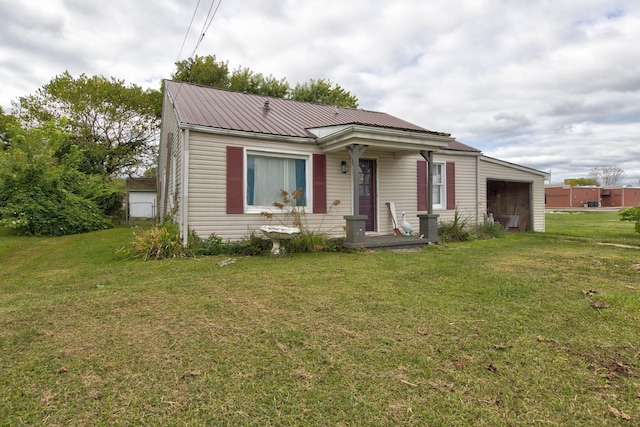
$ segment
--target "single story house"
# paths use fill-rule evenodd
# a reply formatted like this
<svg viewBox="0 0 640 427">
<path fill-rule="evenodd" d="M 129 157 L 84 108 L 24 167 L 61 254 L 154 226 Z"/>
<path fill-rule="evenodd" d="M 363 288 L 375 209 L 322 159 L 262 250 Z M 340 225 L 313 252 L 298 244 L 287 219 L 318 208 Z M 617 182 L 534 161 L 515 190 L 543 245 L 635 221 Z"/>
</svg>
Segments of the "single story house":
<svg viewBox="0 0 640 427">
<path fill-rule="evenodd" d="M 554 184 L 545 185 L 545 203 L 547 208 L 606 207 L 623 208 L 627 207 L 640 206 L 640 187 L 606 186 L 577 186 L 573 187 L 568 185 Z"/>
<path fill-rule="evenodd" d="M 309 228 L 335 236 L 346 236 L 347 242 L 358 243 L 368 236 L 393 234 L 394 226 L 388 203 L 394 203 L 399 222 L 402 212 L 416 231 L 431 241 L 437 241 L 437 222 L 453 220 L 456 211 L 469 222 L 481 224 L 486 216 L 518 218 L 509 225 L 514 230 L 545 231 L 544 183 L 547 173 L 485 156 L 478 150 L 457 141 L 446 133 L 431 131 L 385 113 L 304 102 L 225 90 L 170 80 L 165 82 L 158 166 L 159 215 L 161 219 L 170 216 L 180 224 L 185 244 L 189 229 L 204 238 L 214 234 L 224 239 L 240 240 L 258 232 L 261 225 L 274 225 L 283 212 L 272 204 L 282 201 L 280 191 L 300 190 Z M 262 212 L 274 213 L 275 219 L 268 220 Z"/>
</svg>

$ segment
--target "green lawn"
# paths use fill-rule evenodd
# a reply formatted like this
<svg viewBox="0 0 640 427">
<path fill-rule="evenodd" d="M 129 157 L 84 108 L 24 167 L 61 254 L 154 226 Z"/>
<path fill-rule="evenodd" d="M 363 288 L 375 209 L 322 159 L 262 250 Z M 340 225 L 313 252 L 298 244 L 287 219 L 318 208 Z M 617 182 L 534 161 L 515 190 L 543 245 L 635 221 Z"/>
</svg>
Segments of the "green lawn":
<svg viewBox="0 0 640 427">
<path fill-rule="evenodd" d="M 0 425 L 332 425 L 354 426 L 375 425 L 640 425 L 640 250 L 597 244 L 607 242 L 640 245 L 632 223 L 620 223 L 615 213 L 547 214 L 547 234 L 519 233 L 496 239 L 429 247 L 419 252 L 371 251 L 356 253 L 239 258 L 217 257 L 146 262 L 119 258 L 114 252 L 132 240 L 131 229 L 117 229 L 61 238 L 26 238 L 0 234 Z"/>
</svg>

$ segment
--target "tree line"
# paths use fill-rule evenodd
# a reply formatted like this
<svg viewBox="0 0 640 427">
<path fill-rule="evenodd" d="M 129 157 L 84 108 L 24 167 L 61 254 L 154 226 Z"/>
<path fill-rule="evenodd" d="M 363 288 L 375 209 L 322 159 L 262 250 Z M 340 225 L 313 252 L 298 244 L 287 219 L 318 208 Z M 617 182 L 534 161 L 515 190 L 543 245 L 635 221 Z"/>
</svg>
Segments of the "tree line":
<svg viewBox="0 0 640 427">
<path fill-rule="evenodd" d="M 154 171 L 157 153 L 157 142 L 162 106 L 162 90 L 146 89 L 112 77 L 82 75 L 75 77 L 64 71 L 33 94 L 21 97 L 12 103 L 12 112 L 6 113 L 0 106 L 0 225 L 28 235 L 63 235 L 108 228 L 121 210 L 124 193 L 123 177 Z M 218 61 L 213 54 L 177 62 L 171 78 L 175 80 L 264 95 L 354 108 L 358 106 L 357 98 L 330 80 L 321 79 L 291 86 L 286 80 L 264 75 L 243 67 L 230 71 L 227 62 Z"/>
</svg>

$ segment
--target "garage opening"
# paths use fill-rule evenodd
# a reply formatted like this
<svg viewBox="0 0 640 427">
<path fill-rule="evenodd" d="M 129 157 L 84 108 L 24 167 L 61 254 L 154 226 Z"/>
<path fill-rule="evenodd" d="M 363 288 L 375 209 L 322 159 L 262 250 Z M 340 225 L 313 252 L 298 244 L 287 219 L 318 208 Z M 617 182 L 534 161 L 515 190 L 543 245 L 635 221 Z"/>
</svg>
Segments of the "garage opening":
<svg viewBox="0 0 640 427">
<path fill-rule="evenodd" d="M 495 221 L 503 225 L 506 231 L 529 231 L 533 229 L 532 224 L 532 183 L 497 180 L 487 180 L 487 215 L 492 214 Z"/>
</svg>

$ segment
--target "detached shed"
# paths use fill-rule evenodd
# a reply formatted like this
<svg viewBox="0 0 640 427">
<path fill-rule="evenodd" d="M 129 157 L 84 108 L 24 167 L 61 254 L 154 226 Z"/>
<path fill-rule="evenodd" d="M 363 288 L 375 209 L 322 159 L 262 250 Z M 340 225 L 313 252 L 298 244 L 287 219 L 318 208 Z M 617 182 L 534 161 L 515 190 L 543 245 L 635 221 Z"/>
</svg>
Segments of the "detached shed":
<svg viewBox="0 0 640 427">
<path fill-rule="evenodd" d="M 151 219 L 156 217 L 157 213 L 157 182 L 155 178 L 128 178 L 126 181 L 126 187 L 127 195 L 125 199 L 125 209 L 127 222 L 131 219 Z"/>
</svg>

